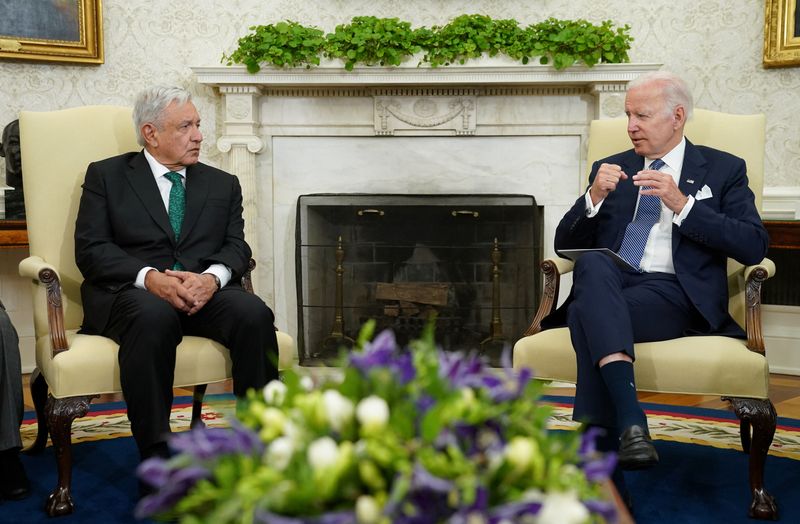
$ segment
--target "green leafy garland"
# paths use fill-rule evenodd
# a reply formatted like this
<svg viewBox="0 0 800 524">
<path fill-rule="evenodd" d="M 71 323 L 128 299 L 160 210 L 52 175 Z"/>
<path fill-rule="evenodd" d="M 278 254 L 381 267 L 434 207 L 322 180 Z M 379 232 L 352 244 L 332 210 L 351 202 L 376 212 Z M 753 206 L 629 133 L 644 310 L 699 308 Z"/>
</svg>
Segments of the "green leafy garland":
<svg viewBox="0 0 800 524">
<path fill-rule="evenodd" d="M 379 18 L 371 16 L 354 17 L 350 23 L 337 26 L 334 32 L 326 35 L 320 29 L 289 21 L 250 27 L 251 33 L 239 39 L 237 49 L 221 58 L 227 65 L 244 64 L 251 73 L 258 73 L 263 63 L 278 67 L 309 67 L 320 64 L 320 55 L 343 60 L 348 72 L 357 64 L 365 65 L 396 66 L 416 53 L 424 52 L 421 62 L 436 67 L 459 63 L 484 55 L 493 56 L 503 54 L 524 64 L 537 57 L 541 64 L 552 64 L 555 69 L 563 69 L 579 62 L 590 67 L 598 63 L 621 63 L 629 61 L 628 52 L 633 39 L 629 34 L 630 26 L 616 27 L 608 20 L 596 25 L 584 20 L 560 20 L 553 18 L 523 28 L 513 19 L 496 20 L 484 15 L 460 15 L 443 26 L 412 28 L 410 23 L 394 18 Z"/>
</svg>

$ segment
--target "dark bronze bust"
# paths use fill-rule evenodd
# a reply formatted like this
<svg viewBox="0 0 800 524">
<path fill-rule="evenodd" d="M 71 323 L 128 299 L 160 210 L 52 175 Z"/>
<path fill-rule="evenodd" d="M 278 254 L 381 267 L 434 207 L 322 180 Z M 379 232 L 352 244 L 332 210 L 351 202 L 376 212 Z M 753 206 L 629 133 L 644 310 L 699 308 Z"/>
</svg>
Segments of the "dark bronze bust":
<svg viewBox="0 0 800 524">
<path fill-rule="evenodd" d="M 25 215 L 20 147 L 19 128 L 19 120 L 14 120 L 5 126 L 2 135 L 2 143 L 0 143 L 0 155 L 6 158 L 6 184 L 14 188 L 5 192 L 5 219 L 24 219 Z"/>
</svg>

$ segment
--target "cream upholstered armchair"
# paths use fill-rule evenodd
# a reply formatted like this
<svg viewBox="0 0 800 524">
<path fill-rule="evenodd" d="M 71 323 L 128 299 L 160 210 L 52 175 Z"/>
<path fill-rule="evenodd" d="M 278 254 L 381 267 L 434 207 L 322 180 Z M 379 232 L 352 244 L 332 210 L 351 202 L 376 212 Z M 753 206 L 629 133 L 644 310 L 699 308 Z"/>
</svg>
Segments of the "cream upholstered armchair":
<svg viewBox="0 0 800 524">
<path fill-rule="evenodd" d="M 761 329 L 760 292 L 762 282 L 774 274 L 774 264 L 767 258 L 758 266 L 746 267 L 728 259 L 729 310 L 734 319 L 746 330 L 747 340 L 716 336 L 688 337 L 658 342 L 635 344 L 635 372 L 638 389 L 644 391 L 721 396 L 730 403 L 739 420 L 742 447 L 750 456 L 749 478 L 752 497 L 749 515 L 756 518 L 777 519 L 777 507 L 763 485 L 764 463 L 776 429 L 776 411 L 768 397 L 769 371 Z M 555 309 L 558 299 L 560 276 L 572 270 L 572 261 L 558 258 L 545 260 L 541 265 L 545 280 L 542 302 L 525 336 L 515 344 L 513 352 L 514 368 L 530 367 L 538 379 L 576 383 L 576 362 L 567 327 L 542 331 L 540 325 L 543 318 Z M 698 109 L 685 128 L 686 136 L 694 143 L 725 150 L 746 159 L 750 186 L 756 197 L 756 204 L 760 209 L 763 181 L 765 119 L 763 115 L 734 115 Z M 626 132 L 627 119 L 595 120 L 590 126 L 587 166 L 591 166 L 595 160 L 632 148 Z"/>
<path fill-rule="evenodd" d="M 121 392 L 117 355 L 118 347 L 111 339 L 77 333 L 82 321 L 80 286 L 83 279 L 74 259 L 74 228 L 85 170 L 90 162 L 140 148 L 136 141 L 129 107 L 88 106 L 52 112 L 22 112 L 20 116 L 20 132 L 30 253 L 19 265 L 20 275 L 33 279 L 34 319 L 36 342 L 36 369 L 31 379 L 31 388 L 39 422 L 37 439 L 29 451 L 39 451 L 45 446 L 49 430 L 54 445 L 58 468 L 58 484 L 46 502 L 46 511 L 51 516 L 71 513 L 73 509 L 71 493 L 71 425 L 74 418 L 84 416 L 88 411 L 91 400 L 101 394 Z M 200 409 L 207 384 L 231 378 L 231 362 L 228 349 L 206 338 L 186 336 L 178 347 L 174 383 L 175 387 L 194 386 L 193 424 L 200 423 Z M 294 343 L 289 335 L 279 332 L 279 369 L 291 367 L 295 358 Z M 249 284 L 249 272 L 245 284 Z"/>
</svg>

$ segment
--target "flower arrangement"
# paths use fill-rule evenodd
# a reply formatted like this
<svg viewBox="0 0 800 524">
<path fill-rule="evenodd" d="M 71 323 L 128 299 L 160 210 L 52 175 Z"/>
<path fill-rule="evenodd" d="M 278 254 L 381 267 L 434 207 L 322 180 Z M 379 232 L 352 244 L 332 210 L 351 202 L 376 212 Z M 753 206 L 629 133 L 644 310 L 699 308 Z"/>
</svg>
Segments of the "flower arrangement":
<svg viewBox="0 0 800 524">
<path fill-rule="evenodd" d="M 252 390 L 233 428 L 197 429 L 174 436 L 170 445 L 176 454 L 170 459 L 151 458 L 140 465 L 139 476 L 158 490 L 137 505 L 137 515 L 176 519 L 184 523 L 376 524 L 405 523 L 557 523 L 613 522 L 616 515 L 613 505 L 603 498 L 601 486 L 615 466 L 616 456 L 597 454 L 592 433 L 547 430 L 546 423 L 553 409 L 537 402 L 541 387 L 526 370 L 492 369 L 479 356 L 445 352 L 435 346 L 432 324 L 404 349 L 397 346 L 392 331 L 384 331 L 369 343 L 375 323 L 366 323 L 358 342 L 358 349 L 343 357 L 341 375 L 314 385 L 310 378 L 291 371 L 258 392 Z"/>
</svg>

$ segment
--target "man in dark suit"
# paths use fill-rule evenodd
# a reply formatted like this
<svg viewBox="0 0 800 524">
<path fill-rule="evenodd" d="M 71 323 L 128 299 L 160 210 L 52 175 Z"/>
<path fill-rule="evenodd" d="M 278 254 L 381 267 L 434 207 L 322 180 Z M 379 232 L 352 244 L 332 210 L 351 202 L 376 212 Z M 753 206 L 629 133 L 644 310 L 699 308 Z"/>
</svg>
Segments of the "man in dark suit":
<svg viewBox="0 0 800 524">
<path fill-rule="evenodd" d="M 30 494 L 30 484 L 20 458 L 21 443 L 20 428 L 24 413 L 21 366 L 18 334 L 8 315 L 2 302 L 0 300 L 0 473 L 0 499 L 17 500 L 24 498 Z"/>
<path fill-rule="evenodd" d="M 242 289 L 240 280 L 249 263 L 251 251 L 244 238 L 241 189 L 237 177 L 198 162 L 201 141 L 200 118 L 187 90 L 156 86 L 139 94 L 132 114 L 139 142 L 145 149 L 89 164 L 84 182 L 75 231 L 76 262 L 85 279 L 81 288 L 84 311 L 83 332 L 107 336 L 118 343 L 122 387 L 132 431 L 142 457 L 166 456 L 176 349 L 184 334 L 210 338 L 224 344 L 231 352 L 234 393 L 241 398 L 249 388 L 259 388 L 277 377 L 276 365 L 278 352 L 273 313 L 260 298 Z"/>
<path fill-rule="evenodd" d="M 719 334 L 741 337 L 745 335 L 728 313 L 726 263 L 728 256 L 744 264 L 758 264 L 766 254 L 768 238 L 748 187 L 745 161 L 727 153 L 690 143 L 683 135 L 684 126 L 692 111 L 692 97 L 685 83 L 673 74 L 657 71 L 630 82 L 624 105 L 633 149 L 596 162 L 592 167 L 588 190 L 563 217 L 556 231 L 555 249 L 609 247 L 633 266 L 623 270 L 608 256 L 596 252 L 582 255 L 575 264 L 573 288 L 564 308 L 578 364 L 574 419 L 605 428 L 614 445 L 619 447 L 619 465 L 624 469 L 642 469 L 658 463 L 658 456 L 648 433 L 646 416 L 637 401 L 633 370 L 633 343 L 671 339 L 690 334 Z"/>
</svg>

